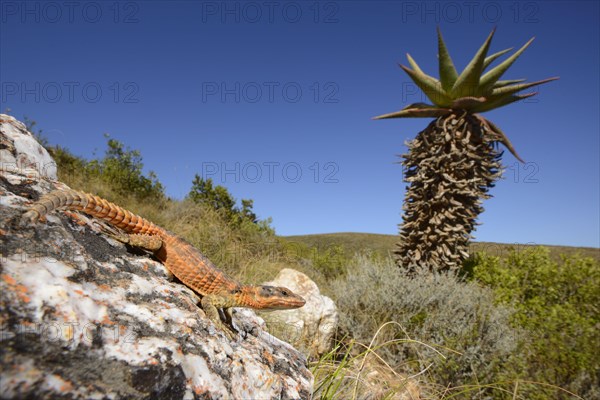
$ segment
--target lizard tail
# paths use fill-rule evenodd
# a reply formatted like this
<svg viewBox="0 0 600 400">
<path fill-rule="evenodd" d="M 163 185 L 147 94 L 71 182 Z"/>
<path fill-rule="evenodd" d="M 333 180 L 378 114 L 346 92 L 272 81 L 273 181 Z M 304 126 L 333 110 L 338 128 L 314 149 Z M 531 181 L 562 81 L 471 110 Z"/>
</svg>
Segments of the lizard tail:
<svg viewBox="0 0 600 400">
<path fill-rule="evenodd" d="M 114 226 L 128 233 L 156 235 L 162 233 L 162 229 L 147 220 L 124 209 L 115 204 L 94 195 L 83 192 L 72 190 L 55 190 L 45 195 L 30 207 L 28 211 L 23 214 L 20 222 L 22 226 L 38 220 L 47 214 L 57 209 L 63 209 L 78 210 L 97 218 L 101 219 Z"/>
</svg>

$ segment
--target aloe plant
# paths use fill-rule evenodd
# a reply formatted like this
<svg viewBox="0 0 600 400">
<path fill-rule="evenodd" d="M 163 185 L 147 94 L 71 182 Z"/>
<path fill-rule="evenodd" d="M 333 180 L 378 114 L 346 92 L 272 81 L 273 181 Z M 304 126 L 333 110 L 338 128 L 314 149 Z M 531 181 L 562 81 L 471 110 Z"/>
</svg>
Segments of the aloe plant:
<svg viewBox="0 0 600 400">
<path fill-rule="evenodd" d="M 519 161 L 523 162 L 504 132 L 496 125 L 479 114 L 533 96 L 538 92 L 517 94 L 522 91 L 557 79 L 557 77 L 526 83 L 524 79 L 499 80 L 507 70 L 532 42 L 533 38 L 502 62 L 490 69 L 492 63 L 512 50 L 512 47 L 487 56 L 495 30 L 494 29 L 464 70 L 458 74 L 438 27 L 438 45 L 439 79 L 426 74 L 408 53 L 407 58 L 411 68 L 399 65 L 426 95 L 433 104 L 419 103 L 411 104 L 399 111 L 378 116 L 373 119 L 404 118 L 436 118 L 408 144 L 408 153 L 402 155 L 406 181 L 410 184 L 405 195 L 403 221 L 400 227 L 400 240 L 395 251 L 397 264 L 411 273 L 419 269 L 440 270 L 457 270 L 468 256 L 468 247 L 479 214 L 483 211 L 482 200 L 490 197 L 488 191 L 500 177 L 502 169 L 501 160 L 502 152 L 498 148 L 498 144 L 505 146 Z"/>
</svg>

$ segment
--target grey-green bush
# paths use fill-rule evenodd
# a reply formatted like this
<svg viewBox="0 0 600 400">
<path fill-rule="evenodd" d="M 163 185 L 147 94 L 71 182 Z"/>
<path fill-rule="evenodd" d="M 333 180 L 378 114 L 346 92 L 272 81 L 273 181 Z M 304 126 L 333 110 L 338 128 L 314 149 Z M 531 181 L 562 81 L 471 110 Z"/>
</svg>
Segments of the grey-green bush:
<svg viewBox="0 0 600 400">
<path fill-rule="evenodd" d="M 380 326 L 389 321 L 396 321 L 402 328 L 387 327 L 377 338 L 378 343 L 396 339 L 413 339 L 424 343 L 401 343 L 391 346 L 383 346 L 378 352 L 389 363 L 400 371 L 415 374 L 426 370 L 428 396 L 435 399 L 447 388 L 456 388 L 461 385 L 475 385 L 475 387 L 456 389 L 465 392 L 467 398 L 500 397 L 496 390 L 477 383 L 496 383 L 500 371 L 509 363 L 521 340 L 522 333 L 510 326 L 512 308 L 494 305 L 493 292 L 474 283 L 462 282 L 451 274 L 419 274 L 411 278 L 404 276 L 391 259 L 376 260 L 363 256 L 356 256 L 346 275 L 333 282 L 333 292 L 340 311 L 340 327 L 343 334 L 347 334 L 364 343 L 369 343 Z M 445 359 L 426 345 L 432 346 L 444 355 Z"/>
</svg>

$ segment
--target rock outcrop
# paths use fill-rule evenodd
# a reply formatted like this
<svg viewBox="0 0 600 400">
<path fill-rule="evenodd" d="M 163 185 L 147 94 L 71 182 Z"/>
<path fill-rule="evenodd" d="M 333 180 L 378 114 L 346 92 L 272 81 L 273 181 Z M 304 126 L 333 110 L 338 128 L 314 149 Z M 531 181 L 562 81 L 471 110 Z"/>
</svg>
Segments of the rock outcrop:
<svg viewBox="0 0 600 400">
<path fill-rule="evenodd" d="M 306 300 L 306 304 L 301 308 L 292 310 L 286 310 L 269 313 L 264 315 L 270 326 L 280 332 L 282 337 L 292 343 L 306 354 L 312 356 L 318 356 L 327 352 L 331 349 L 333 336 L 338 326 L 338 312 L 333 300 L 321 294 L 317 285 L 307 275 L 292 269 L 282 269 L 274 280 L 264 284 L 287 287 L 295 293 L 299 294 Z"/>
<path fill-rule="evenodd" d="M 98 222 L 81 215 L 75 220 L 64 212 L 48 215 L 45 223 L 23 228 L 13 224 L 29 203 L 50 190 L 65 186 L 56 181 L 56 169 L 51 158 L 19 121 L 0 114 L 0 398 L 61 398 L 252 399 L 307 399 L 311 397 L 313 378 L 306 365 L 306 358 L 291 346 L 263 331 L 264 322 L 250 310 L 236 309 L 233 322 L 247 334 L 231 342 L 206 319 L 194 292 L 181 284 L 171 281 L 165 267 L 146 254 L 135 251 L 98 233 Z"/>
</svg>

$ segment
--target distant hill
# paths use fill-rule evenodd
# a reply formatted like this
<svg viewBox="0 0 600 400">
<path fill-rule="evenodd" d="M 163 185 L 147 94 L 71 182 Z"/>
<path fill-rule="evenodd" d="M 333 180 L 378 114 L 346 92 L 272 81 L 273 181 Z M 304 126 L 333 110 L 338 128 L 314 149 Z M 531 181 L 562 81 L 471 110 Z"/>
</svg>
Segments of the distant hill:
<svg viewBox="0 0 600 400">
<path fill-rule="evenodd" d="M 398 240 L 398 235 L 392 235 L 365 233 L 337 233 L 285 236 L 286 240 L 303 244 L 320 249 L 338 245 L 343 247 L 348 254 L 350 254 L 361 251 L 371 251 L 383 255 L 393 254 L 392 253 Z M 509 244 L 485 242 L 474 242 L 471 246 L 471 252 L 484 251 L 491 255 L 503 257 L 507 255 L 511 249 L 523 249 L 529 247 L 541 246 L 538 244 Z M 540 245 L 550 249 L 552 258 L 558 259 L 560 254 L 571 255 L 578 253 L 583 256 L 600 260 L 600 248 L 580 247 L 545 245 Z"/>
</svg>

